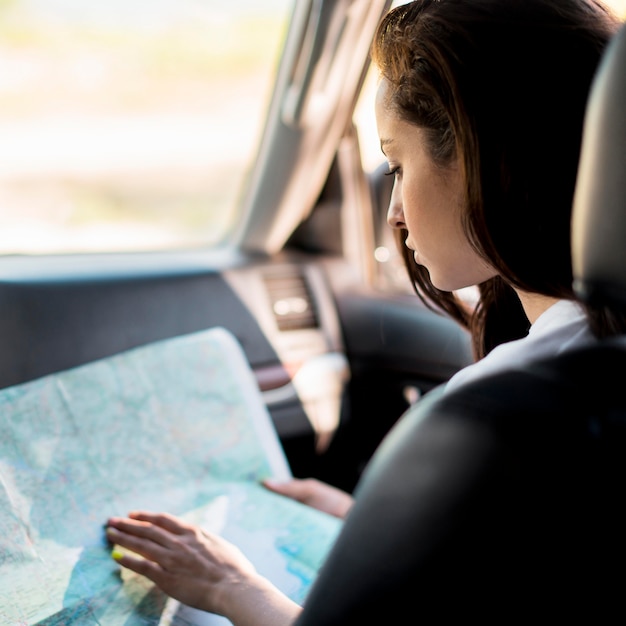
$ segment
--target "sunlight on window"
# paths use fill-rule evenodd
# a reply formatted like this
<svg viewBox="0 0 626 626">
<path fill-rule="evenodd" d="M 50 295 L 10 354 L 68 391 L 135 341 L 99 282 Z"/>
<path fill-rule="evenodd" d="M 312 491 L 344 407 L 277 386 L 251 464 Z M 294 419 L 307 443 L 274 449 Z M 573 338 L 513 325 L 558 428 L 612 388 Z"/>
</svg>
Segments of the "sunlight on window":
<svg viewBox="0 0 626 626">
<path fill-rule="evenodd" d="M 605 0 L 605 2 L 608 6 L 612 7 L 615 12 L 624 20 L 626 20 L 626 0 Z"/>
<path fill-rule="evenodd" d="M 22 253 L 133 250 L 211 245 L 220 240 L 236 218 L 239 198 L 256 152 L 289 15 L 290 0 L 220 2 L 209 0 L 108 0 L 104 3 L 82 0 L 0 0 L 0 253 Z"/>
</svg>

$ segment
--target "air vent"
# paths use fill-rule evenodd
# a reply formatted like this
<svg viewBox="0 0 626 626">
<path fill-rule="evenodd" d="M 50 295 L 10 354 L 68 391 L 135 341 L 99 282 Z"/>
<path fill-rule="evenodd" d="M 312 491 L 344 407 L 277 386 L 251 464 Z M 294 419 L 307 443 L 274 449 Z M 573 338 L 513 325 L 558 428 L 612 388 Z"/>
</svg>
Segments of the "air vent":
<svg viewBox="0 0 626 626">
<path fill-rule="evenodd" d="M 280 331 L 286 331 L 308 329 L 319 327 L 315 308 L 311 292 L 305 276 L 299 268 L 285 268 L 264 275 L 264 279 L 277 325 Z"/>
</svg>

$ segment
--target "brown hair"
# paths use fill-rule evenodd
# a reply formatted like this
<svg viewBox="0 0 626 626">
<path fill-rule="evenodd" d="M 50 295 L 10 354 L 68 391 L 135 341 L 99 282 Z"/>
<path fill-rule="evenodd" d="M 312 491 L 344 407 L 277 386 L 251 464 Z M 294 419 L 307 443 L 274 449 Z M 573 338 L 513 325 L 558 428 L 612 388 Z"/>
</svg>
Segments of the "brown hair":
<svg viewBox="0 0 626 626">
<path fill-rule="evenodd" d="M 525 336 L 530 325 L 513 288 L 560 298 L 573 299 L 570 241 L 570 219 L 585 108 L 590 85 L 604 48 L 621 23 L 600 1 L 586 0 L 418 0 L 391 10 L 380 23 L 372 47 L 372 59 L 391 86 L 389 104 L 398 116 L 426 130 L 430 158 L 444 166 L 457 156 L 465 181 L 466 210 L 463 227 L 472 246 L 500 275 L 479 285 L 479 304 L 471 310 L 453 294 L 433 287 L 426 269 L 416 265 L 412 255 L 399 243 L 416 291 L 428 306 L 445 311 L 471 331 L 476 357 L 482 357 L 499 343 Z M 609 320 L 605 311 L 588 309 L 592 330 L 600 337 L 626 326 L 625 319 Z M 407 235 L 399 233 L 400 243 Z"/>
</svg>

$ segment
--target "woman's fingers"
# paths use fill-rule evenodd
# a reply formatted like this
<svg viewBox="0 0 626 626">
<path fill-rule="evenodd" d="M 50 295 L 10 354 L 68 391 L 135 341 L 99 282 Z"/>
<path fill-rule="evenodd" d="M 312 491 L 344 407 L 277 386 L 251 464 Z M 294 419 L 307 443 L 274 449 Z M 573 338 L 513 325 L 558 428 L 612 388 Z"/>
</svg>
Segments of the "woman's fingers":
<svg viewBox="0 0 626 626">
<path fill-rule="evenodd" d="M 172 561 L 173 554 L 180 551 L 184 533 L 191 532 L 188 526 L 170 515 L 141 512 L 133 512 L 129 518 L 123 518 L 113 517 L 108 520 L 107 535 L 109 541 L 159 564 L 160 568 L 168 566 Z M 141 573 L 151 566 L 141 563 L 137 564 L 137 559 L 123 558 L 116 558 L 119 563 Z"/>
<path fill-rule="evenodd" d="M 107 536 L 110 541 L 115 544 L 153 561 L 160 562 L 164 562 L 167 558 L 170 548 L 164 546 L 156 542 L 149 538 L 142 537 L 127 533 L 110 526 L 107 530 Z M 118 561 L 116 553 L 112 554 Z"/>
<path fill-rule="evenodd" d="M 122 533 L 130 538 L 134 538 L 148 540 L 160 546 L 168 546 L 171 542 L 172 533 L 149 522 L 126 518 L 111 517 L 108 521 L 107 533 L 110 538 L 117 533 Z"/>
<path fill-rule="evenodd" d="M 189 531 L 191 525 L 185 523 L 181 520 L 169 514 L 163 513 L 156 513 L 144 511 L 132 511 L 125 517 L 111 517 L 108 521 L 108 525 L 139 536 L 150 536 L 151 538 L 164 537 L 174 534 L 183 534 Z"/>
<path fill-rule="evenodd" d="M 254 566 L 236 546 L 220 536 L 168 514 L 142 511 L 133 511 L 127 518 L 113 517 L 108 520 L 107 535 L 115 545 L 112 556 L 122 566 L 151 580 L 165 593 L 185 604 L 207 611 L 223 614 L 236 613 L 240 605 L 239 596 L 242 588 L 253 590 L 252 596 L 257 597 L 256 588 L 261 580 Z M 265 590 L 266 584 L 260 586 Z"/>
<path fill-rule="evenodd" d="M 132 554 L 128 554 L 117 549 L 113 550 L 112 555 L 115 561 L 121 565 L 131 570 L 148 578 L 154 582 L 157 582 L 162 573 L 162 569 L 160 565 L 154 561 L 144 558 L 140 558 Z"/>
<path fill-rule="evenodd" d="M 311 497 L 311 495 L 315 488 L 311 479 L 291 479 L 287 481 L 276 481 L 268 479 L 261 482 L 265 487 L 270 490 L 300 502 L 307 504 Z"/>
<path fill-rule="evenodd" d="M 146 511 L 131 511 L 128 515 L 128 517 L 135 520 L 149 523 L 164 529 L 170 533 L 177 534 L 181 534 L 190 531 L 191 525 L 184 522 L 179 518 L 167 513 L 157 513 Z"/>
<path fill-rule="evenodd" d="M 339 518 L 345 518 L 354 501 L 351 495 L 333 486 L 315 479 L 292 479 L 282 482 L 266 480 L 261 483 L 270 490 L 327 513 Z"/>
<path fill-rule="evenodd" d="M 202 569 L 210 566 L 214 558 L 214 550 L 220 550 L 220 545 L 215 536 L 199 527 L 188 524 L 171 515 L 163 513 L 139 512 L 135 511 L 129 514 L 128 518 L 111 517 L 108 522 L 107 537 L 110 542 L 157 563 L 162 570 L 171 572 Z M 131 569 L 137 571 L 135 561 L 116 558 L 123 566 L 132 563 Z M 113 554 L 114 558 L 122 556 Z"/>
</svg>

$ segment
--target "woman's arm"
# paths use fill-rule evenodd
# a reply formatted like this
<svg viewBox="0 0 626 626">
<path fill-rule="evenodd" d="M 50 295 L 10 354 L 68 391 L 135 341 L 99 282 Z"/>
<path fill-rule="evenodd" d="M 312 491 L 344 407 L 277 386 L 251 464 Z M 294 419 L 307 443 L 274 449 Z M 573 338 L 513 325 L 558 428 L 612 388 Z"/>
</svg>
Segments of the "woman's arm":
<svg viewBox="0 0 626 626">
<path fill-rule="evenodd" d="M 121 565 L 150 579 L 166 594 L 191 607 L 225 616 L 237 626 L 285 626 L 293 624 L 302 608 L 287 597 L 268 580 L 259 574 L 252 564 L 236 546 L 216 535 L 168 514 L 136 511 L 129 513 L 127 518 L 113 517 L 108 520 L 107 535 L 111 542 L 134 553 L 130 554 L 115 549 L 112 556 Z"/>
</svg>

